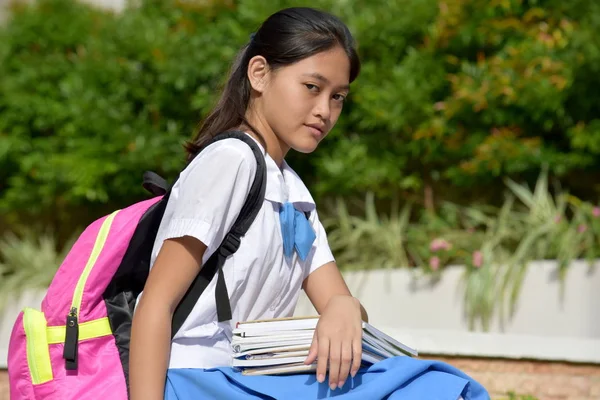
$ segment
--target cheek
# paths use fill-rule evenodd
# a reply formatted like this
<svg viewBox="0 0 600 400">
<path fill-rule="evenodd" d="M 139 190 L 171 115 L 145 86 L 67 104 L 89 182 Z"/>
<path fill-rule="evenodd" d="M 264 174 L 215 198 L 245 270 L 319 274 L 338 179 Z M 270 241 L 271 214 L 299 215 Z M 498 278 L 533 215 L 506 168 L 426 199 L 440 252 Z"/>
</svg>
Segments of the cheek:
<svg viewBox="0 0 600 400">
<path fill-rule="evenodd" d="M 291 125 L 296 124 L 296 120 L 300 119 L 304 120 L 306 116 L 310 111 L 311 107 L 311 102 L 307 98 L 306 94 L 302 92 L 302 87 L 299 88 L 292 84 L 289 84 L 284 87 L 281 85 L 272 88 L 273 90 L 269 93 L 269 97 L 266 103 L 268 110 L 265 111 L 272 116 L 272 118 L 285 125 Z"/>
<path fill-rule="evenodd" d="M 343 106 L 338 104 L 333 104 L 331 107 L 331 124 L 334 125 L 335 125 L 341 114 Z"/>
</svg>

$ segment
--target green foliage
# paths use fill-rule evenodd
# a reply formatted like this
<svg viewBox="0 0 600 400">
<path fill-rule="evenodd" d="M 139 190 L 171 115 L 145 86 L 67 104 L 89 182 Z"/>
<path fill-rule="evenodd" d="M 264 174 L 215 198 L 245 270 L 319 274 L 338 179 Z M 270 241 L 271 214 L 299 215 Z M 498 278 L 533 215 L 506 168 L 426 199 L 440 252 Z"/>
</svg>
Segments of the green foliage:
<svg viewBox="0 0 600 400">
<path fill-rule="evenodd" d="M 559 261 L 559 277 L 564 279 L 569 264 L 576 259 L 597 259 L 600 246 L 600 209 L 559 190 L 555 195 L 549 190 L 547 172 L 539 176 L 535 189 L 531 190 L 526 186 L 507 179 L 506 186 L 510 190 L 502 207 L 484 206 L 461 206 L 451 203 L 444 203 L 437 214 L 425 211 L 420 213 L 406 203 L 399 212 L 397 207 L 388 215 L 378 212 L 372 195 L 368 195 L 364 204 L 365 216 L 358 216 L 348 211 L 348 205 L 340 200 L 336 205 L 337 212 L 324 219 L 324 224 L 330 230 L 329 241 L 341 268 L 362 270 L 383 268 L 418 267 L 419 275 L 437 277 L 447 265 L 466 265 L 463 288 L 467 316 L 472 329 L 479 325 L 486 331 L 495 315 L 503 323 L 514 314 L 528 263 L 535 260 L 554 259 Z"/>
<path fill-rule="evenodd" d="M 380 202 L 401 196 L 431 209 L 447 200 L 465 203 L 474 199 L 498 204 L 500 183 L 506 177 L 531 181 L 544 163 L 569 191 L 587 199 L 596 198 L 598 187 L 594 179 L 600 152 L 600 122 L 595 107 L 600 101 L 600 38 L 600 5 L 593 0 L 535 2 L 462 0 L 413 0 L 378 2 L 359 0 L 318 0 L 310 5 L 332 11 L 346 21 L 357 38 L 364 66 L 337 127 L 317 152 L 309 157 L 293 154 L 289 159 L 321 200 L 339 195 L 357 197 L 371 191 Z M 172 179 L 184 164 L 183 143 L 214 102 L 234 55 L 266 16 L 280 8 L 300 4 L 291 0 L 264 2 L 255 0 L 167 1 L 144 0 L 120 13 L 105 12 L 71 0 L 39 0 L 33 5 L 14 5 L 11 19 L 0 28 L 0 214 L 8 227 L 19 223 L 49 225 L 63 237 L 107 211 L 143 198 L 140 178 L 143 170 L 152 169 Z"/>
<path fill-rule="evenodd" d="M 487 326 L 494 312 L 509 316 L 516 302 L 527 262 L 536 258 L 558 258 L 563 276 L 572 258 L 598 258 L 599 210 L 593 207 L 600 188 L 596 180 L 600 166 L 600 35 L 600 3 L 594 0 L 550 1 L 496 0 L 400 0 L 376 2 L 361 0 L 316 0 L 310 5 L 332 11 L 348 23 L 358 41 L 364 67 L 336 128 L 313 156 L 290 154 L 290 162 L 306 180 L 320 202 L 340 196 L 347 200 L 325 219 L 331 231 L 331 242 L 343 268 L 419 266 L 435 275 L 450 262 L 470 265 L 465 278 L 465 294 L 472 321 Z M 13 5 L 11 18 L 0 29 L 0 232 L 17 230 L 21 224 L 39 231 L 50 227 L 57 239 L 25 239 L 22 246 L 8 236 L 3 252 L 19 247 L 25 252 L 43 252 L 48 265 L 57 265 L 58 255 L 50 255 L 49 247 L 61 248 L 74 231 L 113 209 L 120 208 L 146 196 L 141 187 L 142 172 L 151 169 L 172 180 L 184 163 L 183 143 L 213 105 L 235 54 L 269 13 L 301 2 L 288 0 L 141 1 L 116 14 L 70 0 L 40 0 L 31 5 Z M 2 286 L 11 276 L 17 286 L 30 276 L 9 265 L 24 265 L 30 259 L 2 255 Z M 356 217 L 353 199 L 362 198 L 368 192 L 366 217 Z M 549 190 L 547 181 L 559 182 L 557 190 Z M 37 275 L 43 284 L 53 272 Z M 509 188 L 511 195 L 503 202 L 503 189 Z M 534 190 L 516 182 L 535 184 Z"/>
<path fill-rule="evenodd" d="M 0 313 L 7 302 L 19 296 L 30 289 L 43 289 L 49 286 L 57 270 L 74 242 L 73 238 L 63 247 L 62 251 L 57 251 L 58 245 L 54 234 L 47 232 L 41 233 L 27 229 L 18 235 L 11 233 L 6 233 L 0 240 Z"/>
<path fill-rule="evenodd" d="M 562 177 L 565 186 L 588 197 L 596 196 L 598 187 L 592 177 L 598 166 L 598 115 L 592 104 L 598 101 L 600 40 L 593 33 L 600 27 L 600 5 L 595 1 L 553 2 L 451 0 L 442 2 L 406 1 L 398 8 L 380 9 L 398 21 L 392 34 L 383 23 L 367 30 L 386 32 L 371 42 L 362 29 L 355 29 L 363 45 L 365 72 L 353 90 L 351 109 L 343 133 L 330 155 L 318 160 L 321 179 L 318 186 L 321 191 L 345 190 L 344 195 L 367 189 L 385 198 L 391 190 L 413 193 L 426 188 L 432 190 L 439 201 L 477 197 L 497 203 L 499 184 L 505 176 L 532 179 L 544 163 L 551 165 L 551 173 Z M 353 27 L 361 26 L 362 13 L 346 17 Z M 580 183 L 567 178 L 577 174 Z"/>
<path fill-rule="evenodd" d="M 58 228 L 80 224 L 81 216 L 77 210 L 88 211 L 84 223 L 89 223 L 91 215 L 105 211 L 98 206 L 119 207 L 142 196 L 141 173 L 150 168 L 171 178 L 183 164 L 184 154 L 181 145 L 203 112 L 207 111 L 221 76 L 235 52 L 234 34 L 223 36 L 224 26 L 211 23 L 217 9 L 229 27 L 227 31 L 236 32 L 231 17 L 227 18 L 227 10 L 216 6 L 208 9 L 180 4 L 169 7 L 151 2 L 118 16 L 69 1 L 49 0 L 39 2 L 37 7 L 19 9 L 2 33 L 0 71 L 0 132 L 2 136 L 0 170 L 3 174 L 0 210 L 8 215 L 9 222 L 22 221 L 26 218 L 41 218 Z"/>
</svg>

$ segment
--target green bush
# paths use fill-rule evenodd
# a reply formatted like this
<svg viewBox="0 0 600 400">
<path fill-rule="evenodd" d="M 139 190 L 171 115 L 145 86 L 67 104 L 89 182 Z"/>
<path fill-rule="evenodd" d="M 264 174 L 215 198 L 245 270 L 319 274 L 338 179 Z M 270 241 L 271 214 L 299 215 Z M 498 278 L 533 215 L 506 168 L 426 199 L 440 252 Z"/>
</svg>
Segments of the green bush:
<svg viewBox="0 0 600 400">
<path fill-rule="evenodd" d="M 57 270 L 75 241 L 73 236 L 61 251 L 57 251 L 58 245 L 55 235 L 51 232 L 40 232 L 25 228 L 20 234 L 7 233 L 0 237 L 0 314 L 8 301 L 13 301 L 26 291 L 44 289 L 49 286 Z"/>
<path fill-rule="evenodd" d="M 528 263 L 535 260 L 557 260 L 559 264 L 559 278 L 565 278 L 571 261 L 583 258 L 591 262 L 598 258 L 600 249 L 600 209 L 565 192 L 559 192 L 555 195 L 550 191 L 547 174 L 542 172 L 533 190 L 508 179 L 506 183 L 509 193 L 501 207 L 469 205 L 463 206 L 447 202 L 441 205 L 438 214 L 416 209 L 407 203 L 388 214 L 378 212 L 372 194 L 368 195 L 364 204 L 364 217 L 350 211 L 346 201 L 341 200 L 333 206 L 336 211 L 323 220 L 329 232 L 329 242 L 340 266 L 347 270 L 362 270 L 386 268 L 416 267 L 415 276 L 438 278 L 447 265 L 465 265 L 462 291 L 465 302 L 465 311 L 471 330 L 477 326 L 487 330 L 494 316 L 504 323 L 515 311 Z"/>
<path fill-rule="evenodd" d="M 363 217 L 350 212 L 347 202 L 340 200 L 335 205 L 335 210 L 322 220 L 330 232 L 329 241 L 338 263 L 345 270 L 359 270 L 412 267 L 418 279 L 437 279 L 446 267 L 452 265 L 465 265 L 462 291 L 471 330 L 479 326 L 485 330 L 489 328 L 492 318 L 497 317 L 503 322 L 510 318 L 515 309 L 528 262 L 541 259 L 555 259 L 559 261 L 559 277 L 565 277 L 569 263 L 576 259 L 596 260 L 600 247 L 600 209 L 561 191 L 555 198 L 550 192 L 546 175 L 542 174 L 533 190 L 510 181 L 506 183 L 511 192 L 502 207 L 482 206 L 461 206 L 451 203 L 444 203 L 437 214 L 417 209 L 406 203 L 387 214 L 378 212 L 373 194 L 369 194 L 363 205 L 365 212 Z M 54 235 L 26 229 L 18 235 L 8 233 L 0 238 L 0 310 L 7 299 L 17 296 L 26 290 L 47 287 L 74 240 L 74 235 L 64 247 L 59 245 Z"/>
<path fill-rule="evenodd" d="M 342 120 L 320 150 L 310 157 L 292 154 L 291 161 L 321 200 L 337 196 L 360 197 L 372 191 L 380 202 L 389 202 L 394 196 L 413 199 L 417 207 L 435 208 L 448 200 L 465 204 L 474 199 L 499 204 L 504 177 L 534 182 L 542 164 L 551 165 L 550 174 L 560 177 L 563 187 L 582 198 L 595 201 L 599 189 L 594 177 L 599 166 L 600 120 L 596 111 L 600 95 L 600 5 L 596 0 L 505 2 L 412 0 L 383 2 L 318 0 L 310 5 L 327 9 L 342 17 L 355 33 L 363 60 L 363 73 L 354 86 Z M 145 197 L 140 184 L 142 172 L 150 168 L 172 179 L 184 164 L 182 144 L 212 105 L 235 52 L 270 12 L 299 2 L 282 0 L 267 2 L 257 0 L 167 1 L 145 0 L 117 15 L 68 0 L 40 0 L 32 6 L 13 6 L 11 18 L 0 29 L 0 213 L 4 226 L 36 223 L 53 228 L 63 239 L 78 227 L 109 211 Z"/>
</svg>

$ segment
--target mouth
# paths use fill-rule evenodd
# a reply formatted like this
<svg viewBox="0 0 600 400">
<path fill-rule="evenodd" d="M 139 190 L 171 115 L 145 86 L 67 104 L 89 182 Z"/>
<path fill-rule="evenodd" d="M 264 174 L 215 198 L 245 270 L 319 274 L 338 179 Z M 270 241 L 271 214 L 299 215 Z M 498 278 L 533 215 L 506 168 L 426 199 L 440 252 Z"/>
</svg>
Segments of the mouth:
<svg viewBox="0 0 600 400">
<path fill-rule="evenodd" d="M 308 127 L 312 134 L 318 138 L 320 138 L 324 136 L 324 127 L 321 126 L 316 124 L 312 124 L 308 125 L 304 125 Z"/>
</svg>

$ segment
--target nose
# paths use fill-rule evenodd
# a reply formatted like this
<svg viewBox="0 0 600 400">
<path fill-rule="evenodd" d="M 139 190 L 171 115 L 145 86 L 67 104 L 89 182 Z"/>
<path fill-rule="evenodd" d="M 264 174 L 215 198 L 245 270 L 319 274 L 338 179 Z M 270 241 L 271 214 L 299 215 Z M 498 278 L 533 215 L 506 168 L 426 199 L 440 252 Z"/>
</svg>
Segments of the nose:
<svg viewBox="0 0 600 400">
<path fill-rule="evenodd" d="M 325 122 L 329 120 L 331 116 L 330 101 L 328 96 L 323 95 L 319 97 L 315 106 L 313 110 L 313 114 Z"/>
</svg>

